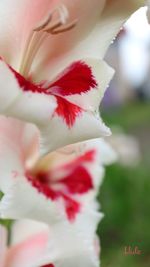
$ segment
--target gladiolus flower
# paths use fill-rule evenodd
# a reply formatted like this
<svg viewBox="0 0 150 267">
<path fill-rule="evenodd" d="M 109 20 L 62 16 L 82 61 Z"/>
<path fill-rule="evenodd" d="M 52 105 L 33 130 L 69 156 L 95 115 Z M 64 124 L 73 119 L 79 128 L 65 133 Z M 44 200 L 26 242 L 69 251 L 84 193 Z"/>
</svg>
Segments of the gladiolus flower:
<svg viewBox="0 0 150 267">
<path fill-rule="evenodd" d="M 64 151 L 57 151 L 49 154 L 42 159 L 39 159 L 38 132 L 32 125 L 25 124 L 16 120 L 1 118 L 0 123 L 0 189 L 4 194 L 0 204 L 0 210 L 2 218 L 11 218 L 15 219 L 24 218 L 28 218 L 43 221 L 49 224 L 63 220 L 65 218 L 71 222 L 77 219 L 77 217 L 88 204 L 95 206 L 95 197 L 103 176 L 103 165 L 111 162 L 115 160 L 115 155 L 111 148 L 102 140 L 87 142 L 71 147 L 72 152 Z"/>
<path fill-rule="evenodd" d="M 12 227 L 11 237 L 11 241 L 8 247 L 7 242 L 8 237 L 6 229 L 0 225 L 0 266 L 3 267 L 34 267 L 67 267 L 65 266 L 74 267 L 78 266 L 81 267 L 85 266 L 92 267 L 99 267 L 99 251 L 98 247 L 99 245 L 97 241 L 96 232 L 97 225 L 102 216 L 101 214 L 95 211 L 87 211 L 79 216 L 77 221 L 72 224 L 65 222 L 57 224 L 52 225 L 50 228 L 45 224 L 34 221 L 26 220 L 21 220 L 14 223 Z"/>
<path fill-rule="evenodd" d="M 102 139 L 84 142 L 79 144 L 69 146 L 49 154 L 41 159 L 39 159 L 39 138 L 37 129 L 32 125 L 26 124 L 16 120 L 3 117 L 0 118 L 0 172 L 1 170 L 0 189 L 5 193 L 0 203 L 0 209 L 1 217 L 6 218 L 29 218 L 48 223 L 46 224 L 35 222 L 24 223 L 20 222 L 14 224 L 12 231 L 11 245 L 8 249 L 3 243 L 3 249 L 1 249 L 1 267 L 19 267 L 21 262 L 21 267 L 67 267 L 65 266 L 74 267 L 78 266 L 99 267 L 99 246 L 96 234 L 97 226 L 103 215 L 97 211 L 99 208 L 96 198 L 97 193 L 104 174 L 104 169 L 103 165 L 112 163 L 116 158 L 115 153 Z M 1 239 L 0 245 L 2 248 L 2 237 Z"/>
<path fill-rule="evenodd" d="M 119 28 L 130 13 L 142 3 L 133 1 L 126 1 L 126 4 L 119 1 L 101 1 L 97 0 L 91 1 L 75 1 L 75 3 L 65 0 L 64 6 L 60 6 L 59 1 L 47 1 L 38 0 L 32 2 L 28 0 L 24 1 L 13 0 L 11 8 L 9 0 L 0 2 L 0 39 L 1 43 L 0 48 L 0 71 L 1 75 L 0 82 L 1 85 L 0 96 L 1 105 L 0 112 L 5 115 L 18 118 L 36 124 L 41 131 L 43 148 L 42 153 L 46 153 L 68 144 L 102 136 L 110 133 L 107 127 L 105 127 L 100 118 L 98 110 L 100 101 L 103 95 L 104 90 L 112 77 L 113 71 L 102 61 L 96 59 L 100 51 L 102 59 L 111 39 L 115 36 Z M 94 52 L 89 53 L 89 48 L 94 43 L 97 47 L 90 49 Z M 106 28 L 108 20 L 110 25 L 106 32 Z M 45 65 L 41 64 L 41 55 Z M 36 71 L 40 69 L 39 65 L 42 66 L 42 71 Z M 93 28 L 97 30 L 89 34 Z M 14 27 L 10 28 L 11 22 Z M 101 38 L 99 42 L 97 38 Z"/>
</svg>

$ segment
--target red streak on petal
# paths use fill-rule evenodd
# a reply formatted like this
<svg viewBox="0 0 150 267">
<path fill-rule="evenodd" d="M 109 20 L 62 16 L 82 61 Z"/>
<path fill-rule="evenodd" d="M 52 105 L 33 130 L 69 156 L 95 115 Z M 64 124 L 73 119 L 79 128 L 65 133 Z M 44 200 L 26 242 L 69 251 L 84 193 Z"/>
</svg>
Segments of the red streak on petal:
<svg viewBox="0 0 150 267">
<path fill-rule="evenodd" d="M 64 96 L 76 94 L 80 94 L 85 93 L 92 89 L 97 88 L 98 85 L 92 73 L 92 71 L 90 67 L 85 63 L 80 61 L 76 61 L 78 62 L 75 62 L 65 70 L 64 71 L 56 81 L 49 86 L 49 88 L 55 95 L 55 93 Z"/>
<path fill-rule="evenodd" d="M 86 162 L 91 163 L 95 161 L 96 150 L 92 149 L 88 151 L 84 154 L 80 156 L 76 159 L 75 159 L 74 163 L 75 165 L 80 164 L 80 165 L 86 163 Z"/>
<path fill-rule="evenodd" d="M 20 74 L 11 67 L 9 65 L 9 67 L 14 74 L 17 80 L 19 85 L 23 91 L 30 91 L 34 93 L 42 93 L 46 94 L 45 88 L 44 90 L 42 87 L 41 87 L 33 83 L 26 79 Z"/>
<path fill-rule="evenodd" d="M 44 176 L 44 172 L 43 174 L 42 180 L 38 180 L 38 176 L 35 178 L 29 175 L 26 176 L 28 180 L 32 185 L 35 188 L 41 193 L 45 195 L 47 198 L 52 200 L 53 201 L 58 200 L 56 199 L 61 198 L 64 200 L 66 212 L 69 220 L 72 221 L 75 219 L 77 214 L 80 210 L 80 204 L 65 193 L 61 191 L 53 190 L 50 186 L 50 185 L 46 183 L 47 175 L 47 173 L 45 179 L 43 178 Z"/>
<path fill-rule="evenodd" d="M 63 197 L 65 201 L 66 207 L 66 211 L 68 218 L 70 221 L 74 221 L 76 217 L 76 216 L 80 211 L 80 204 L 76 201 L 67 196 L 68 195 L 62 194 Z"/>
<path fill-rule="evenodd" d="M 84 93 L 88 91 L 92 88 L 96 88 L 97 84 L 92 75 L 92 72 L 89 66 L 83 62 L 79 61 L 71 65 L 63 75 L 56 82 L 51 85 L 52 87 L 48 88 L 44 88 L 42 87 L 42 83 L 40 84 L 35 84 L 30 81 L 26 79 L 20 74 L 16 71 L 10 66 L 8 65 L 11 70 L 15 76 L 16 79 L 22 91 L 27 92 L 38 93 L 55 96 L 57 100 L 58 106 L 54 114 L 56 114 L 60 117 L 62 118 L 69 128 L 73 127 L 74 124 L 77 118 L 82 113 L 83 109 L 62 97 L 57 95 L 59 92 L 59 95 L 66 96 L 64 95 L 79 94 Z"/>
<path fill-rule="evenodd" d="M 67 170 L 75 168 L 80 165 L 86 163 L 91 163 L 95 161 L 96 151 L 97 150 L 92 149 L 88 151 L 84 154 L 76 158 L 74 158 L 76 159 L 60 167 L 60 169 L 65 169 Z"/>
<path fill-rule="evenodd" d="M 54 95 L 57 99 L 58 106 L 55 112 L 59 117 L 63 118 L 63 119 L 69 128 L 71 128 L 74 124 L 76 120 L 77 117 L 81 114 L 82 110 L 81 108 L 76 105 L 71 103 L 65 99 L 61 97 L 57 96 L 51 91 L 49 91 L 39 85 L 37 85 L 27 80 L 21 75 L 9 66 L 10 70 L 11 69 L 15 76 L 22 91 L 36 93 L 40 93 L 50 95 Z"/>
<path fill-rule="evenodd" d="M 57 96 L 57 100 L 58 106 L 55 112 L 55 114 L 56 114 L 64 120 L 69 128 L 71 128 L 74 124 L 76 120 L 76 118 L 80 116 L 82 112 L 82 109 L 79 107 L 69 102 L 65 99 Z"/>
<path fill-rule="evenodd" d="M 67 187 L 70 192 L 70 193 L 75 194 L 83 194 L 87 192 L 92 189 L 93 189 L 93 184 L 92 179 L 90 175 L 86 169 L 82 166 L 78 166 L 78 167 L 74 169 L 72 173 L 71 173 L 65 178 L 61 180 L 61 183 L 64 183 Z"/>
<path fill-rule="evenodd" d="M 83 162 L 93 162 L 95 159 L 96 150 L 92 149 L 88 151 L 83 155 L 79 158 L 80 162 L 82 161 Z"/>
<path fill-rule="evenodd" d="M 50 186 L 45 183 L 44 183 L 39 180 L 35 178 L 34 179 L 30 176 L 28 174 L 27 178 L 28 180 L 32 185 L 34 187 L 41 193 L 43 193 L 46 197 L 51 199 L 52 200 L 56 200 L 59 196 L 58 192 L 54 191 Z"/>
<path fill-rule="evenodd" d="M 41 266 L 42 267 L 56 267 L 52 264 L 49 264 Z"/>
</svg>

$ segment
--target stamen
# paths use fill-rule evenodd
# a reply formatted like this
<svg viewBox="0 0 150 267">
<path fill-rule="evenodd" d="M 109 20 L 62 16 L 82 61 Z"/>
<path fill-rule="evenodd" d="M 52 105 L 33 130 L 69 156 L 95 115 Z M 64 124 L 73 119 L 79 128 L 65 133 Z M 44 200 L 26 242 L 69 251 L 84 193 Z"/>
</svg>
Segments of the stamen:
<svg viewBox="0 0 150 267">
<path fill-rule="evenodd" d="M 24 75 L 25 77 L 25 72 L 27 64 L 27 60 L 28 61 L 31 54 L 32 49 L 33 45 L 34 43 L 35 45 L 35 40 L 37 36 L 35 32 L 31 32 L 33 33 L 29 36 L 27 43 L 25 47 L 24 53 L 22 59 L 22 61 L 20 67 L 20 74 Z"/>
<path fill-rule="evenodd" d="M 56 22 L 48 28 L 44 29 L 44 32 L 51 33 L 56 29 L 63 25 L 61 21 L 62 20 L 59 20 Z"/>
<path fill-rule="evenodd" d="M 71 23 L 65 26 L 58 29 L 59 30 L 55 29 L 57 30 L 53 30 L 52 29 L 51 34 L 56 34 L 63 33 L 67 31 L 71 30 L 76 26 L 77 22 L 77 20 L 76 20 Z"/>
<path fill-rule="evenodd" d="M 42 24 L 39 24 L 41 25 L 33 29 L 33 31 L 41 31 L 43 29 L 51 22 L 52 18 L 52 13 L 50 13 L 47 18 L 46 18 Z"/>
<path fill-rule="evenodd" d="M 23 55 L 21 64 L 20 69 L 20 73 L 26 77 L 27 77 L 32 65 L 34 59 L 38 51 L 42 44 L 48 36 L 48 34 L 52 34 L 53 35 L 61 33 L 68 31 L 72 29 L 76 26 L 78 20 L 74 20 L 73 22 L 66 24 L 68 17 L 68 11 L 65 6 L 61 5 L 61 6 L 54 9 L 39 26 L 35 27 L 32 32 L 25 47 L 25 50 Z M 52 20 L 54 20 L 54 16 L 55 14 L 59 16 L 58 20 L 57 18 L 52 24 Z"/>
<path fill-rule="evenodd" d="M 22 70 L 20 70 L 20 72 L 24 77 L 28 77 L 27 76 L 32 65 L 34 59 L 37 53 L 40 48 L 40 47 L 44 41 L 47 36 L 46 34 L 42 32 L 42 36 L 41 34 L 38 38 L 37 35 L 37 33 L 33 33 L 36 35 L 34 35 L 32 40 L 31 42 L 31 46 L 30 46 L 26 55 L 26 59 L 24 60 L 24 64 Z"/>
</svg>

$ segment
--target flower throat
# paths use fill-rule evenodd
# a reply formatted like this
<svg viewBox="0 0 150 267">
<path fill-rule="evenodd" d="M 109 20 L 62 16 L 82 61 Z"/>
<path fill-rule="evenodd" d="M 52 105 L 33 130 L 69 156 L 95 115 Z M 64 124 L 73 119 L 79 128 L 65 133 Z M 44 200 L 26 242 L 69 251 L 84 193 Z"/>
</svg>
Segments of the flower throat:
<svg viewBox="0 0 150 267">
<path fill-rule="evenodd" d="M 72 29 L 76 26 L 77 22 L 77 20 L 71 21 L 73 22 L 67 23 L 67 22 L 69 15 L 68 16 L 68 11 L 65 6 L 61 6 L 56 8 L 51 12 L 48 15 L 43 22 L 41 22 L 38 26 L 33 29 L 27 41 L 22 58 L 20 68 L 19 70 L 20 74 L 27 78 L 33 62 L 35 57 L 43 43 L 49 35 L 49 34 L 54 35 L 66 32 Z M 56 19 L 55 17 L 55 13 L 57 17 Z"/>
</svg>

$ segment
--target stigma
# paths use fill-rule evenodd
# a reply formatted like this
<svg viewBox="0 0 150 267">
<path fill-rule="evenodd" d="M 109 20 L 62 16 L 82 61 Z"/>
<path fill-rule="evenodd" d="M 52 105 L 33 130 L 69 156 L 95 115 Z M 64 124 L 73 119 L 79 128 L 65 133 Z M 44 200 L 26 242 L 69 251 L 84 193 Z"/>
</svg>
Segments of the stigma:
<svg viewBox="0 0 150 267">
<path fill-rule="evenodd" d="M 71 30 L 76 26 L 77 22 L 77 20 L 73 20 L 73 21 L 68 23 L 69 15 L 67 8 L 63 5 L 61 5 L 50 12 L 43 21 L 38 24 L 40 25 L 35 26 L 30 34 L 29 38 L 28 39 L 23 53 L 19 70 L 20 74 L 24 76 L 27 79 L 34 60 L 41 46 L 46 39 L 50 36 L 60 34 Z"/>
</svg>

